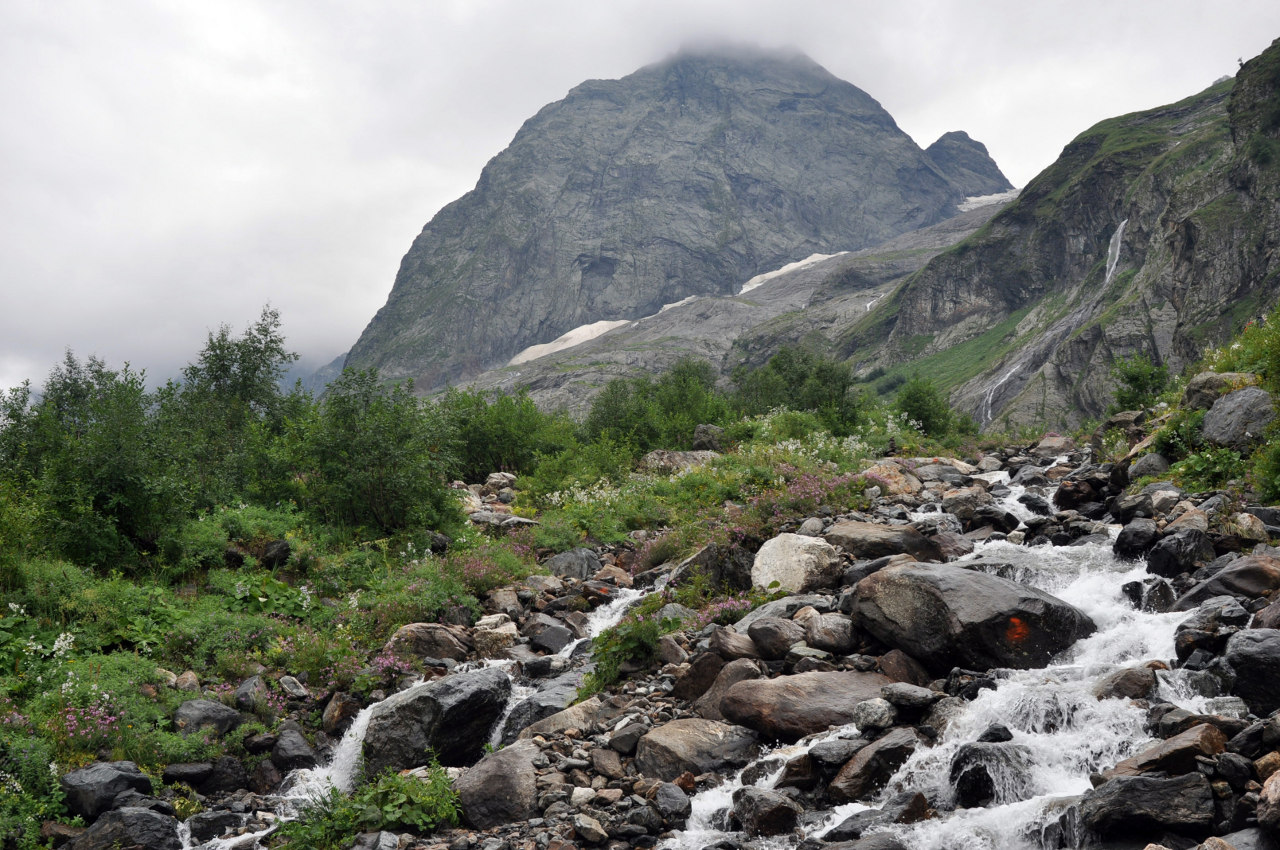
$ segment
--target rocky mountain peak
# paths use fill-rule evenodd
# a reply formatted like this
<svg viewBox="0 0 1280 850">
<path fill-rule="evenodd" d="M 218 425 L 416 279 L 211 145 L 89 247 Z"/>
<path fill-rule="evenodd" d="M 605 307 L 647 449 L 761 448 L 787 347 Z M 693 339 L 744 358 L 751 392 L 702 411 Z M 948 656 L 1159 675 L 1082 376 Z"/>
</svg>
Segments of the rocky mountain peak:
<svg viewBox="0 0 1280 850">
<path fill-rule="evenodd" d="M 730 294 L 755 275 L 813 255 L 859 249 L 948 218 L 967 195 L 1000 192 L 1010 185 L 988 157 L 985 167 L 976 157 L 982 146 L 956 141 L 951 158 L 935 159 L 916 145 L 872 97 L 797 52 L 723 47 L 683 51 L 620 79 L 586 81 L 527 120 L 508 147 L 487 164 L 474 190 L 442 209 L 424 229 L 405 256 L 388 301 L 350 352 L 348 366 L 378 368 L 385 378 L 414 378 L 424 392 L 503 364 L 518 352 L 590 323 L 637 319 L 690 296 Z"/>
</svg>

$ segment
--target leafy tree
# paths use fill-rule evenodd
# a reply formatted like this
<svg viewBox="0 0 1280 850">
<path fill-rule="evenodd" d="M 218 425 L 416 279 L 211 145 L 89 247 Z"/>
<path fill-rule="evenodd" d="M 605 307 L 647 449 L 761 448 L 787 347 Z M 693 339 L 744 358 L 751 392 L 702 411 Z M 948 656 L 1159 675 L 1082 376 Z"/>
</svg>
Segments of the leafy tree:
<svg viewBox="0 0 1280 850">
<path fill-rule="evenodd" d="M 826 429 L 837 435 L 847 434 L 863 420 L 862 408 L 867 402 L 852 390 L 854 377 L 848 364 L 836 362 L 796 347 L 783 347 L 761 368 L 750 371 L 741 368 L 735 372 L 734 380 L 737 390 L 734 400 L 739 410 L 748 415 L 759 414 L 778 407 L 815 413 Z"/>
<path fill-rule="evenodd" d="M 543 413 L 524 390 L 514 395 L 496 391 L 489 393 L 451 389 L 438 402 L 440 409 L 458 435 L 458 465 L 450 474 L 469 482 L 483 481 L 488 474 L 495 471 L 530 472 L 538 455 L 553 455 L 565 449 L 573 440 L 574 423 L 565 415 Z"/>
<path fill-rule="evenodd" d="M 632 444 L 639 453 L 656 448 L 683 449 L 690 447 L 697 424 L 724 422 L 728 418 L 730 409 L 724 396 L 715 391 L 715 370 L 704 361 L 687 358 L 679 361 L 655 381 L 646 376 L 612 381 L 596 399 L 583 425 L 584 434 L 592 441 L 607 436 L 613 441 Z"/>
<path fill-rule="evenodd" d="M 1152 405 L 1169 384 L 1169 376 L 1167 366 L 1155 364 L 1147 355 L 1139 353 L 1130 358 L 1116 360 L 1111 369 L 1111 375 L 1118 382 L 1112 411 L 1141 409 Z"/>
<path fill-rule="evenodd" d="M 952 430 L 955 420 L 946 396 L 928 379 L 916 374 L 911 377 L 902 387 L 895 398 L 894 407 L 919 424 L 922 431 L 929 436 L 940 437 L 944 436 Z"/>
<path fill-rule="evenodd" d="M 445 473 L 457 466 L 454 435 L 438 409 L 412 396 L 411 385 L 385 386 L 374 371 L 344 370 L 306 420 L 298 423 L 295 446 L 299 485 L 304 502 L 327 522 L 350 528 L 362 528 L 388 533 L 419 526 L 438 528 L 455 525 L 460 519 L 457 504 L 446 487 Z"/>
</svg>

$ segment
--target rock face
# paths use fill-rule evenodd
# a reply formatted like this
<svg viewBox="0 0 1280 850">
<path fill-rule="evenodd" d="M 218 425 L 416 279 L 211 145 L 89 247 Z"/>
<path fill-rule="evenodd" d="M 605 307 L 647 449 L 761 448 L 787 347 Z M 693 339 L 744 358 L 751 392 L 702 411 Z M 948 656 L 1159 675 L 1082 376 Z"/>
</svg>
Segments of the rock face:
<svg viewBox="0 0 1280 850">
<path fill-rule="evenodd" d="M 755 730 L 768 739 L 793 740 L 834 725 L 842 725 L 852 721 L 855 707 L 859 702 L 879 697 L 881 688 L 891 682 L 887 677 L 874 673 L 846 672 L 809 672 L 773 678 L 742 681 L 732 686 L 721 700 L 720 710 L 726 719 Z"/>
<path fill-rule="evenodd" d="M 456 675 L 394 695 L 381 703 L 372 711 L 363 747 L 367 774 L 374 775 L 389 767 L 404 769 L 425 764 L 427 748 L 434 751 L 442 764 L 452 766 L 468 765 L 479 758 L 491 728 L 501 716 L 511 689 L 510 679 L 501 669 L 489 668 Z"/>
<path fill-rule="evenodd" d="M 414 377 L 423 391 L 504 363 L 519 351 L 593 322 L 637 319 L 693 295 L 728 294 L 753 276 L 814 254 L 858 249 L 952 216 L 965 195 L 999 192 L 1011 188 L 979 144 L 951 133 L 926 154 L 871 97 L 796 53 L 727 50 L 679 55 L 618 80 L 587 81 L 527 121 L 507 148 L 486 166 L 475 189 L 439 212 L 418 236 L 402 263 L 390 297 L 351 350 L 346 366 L 379 369 L 384 378 Z"/>
<path fill-rule="evenodd" d="M 504 824 L 528 819 L 537 815 L 536 771 L 532 761 L 541 751 L 531 742 L 521 741 L 490 754 L 463 773 L 454 783 L 464 815 L 468 823 L 478 829 L 487 829 Z"/>
<path fill-rule="evenodd" d="M 985 573 L 942 564 L 910 564 L 885 568 L 858 582 L 853 599 L 855 622 L 887 644 L 902 650 L 942 675 L 955 666 L 982 670 L 998 667 L 1025 669 L 1045 665 L 1051 657 L 1094 631 L 1096 625 L 1082 611 L 1042 591 Z"/>
</svg>

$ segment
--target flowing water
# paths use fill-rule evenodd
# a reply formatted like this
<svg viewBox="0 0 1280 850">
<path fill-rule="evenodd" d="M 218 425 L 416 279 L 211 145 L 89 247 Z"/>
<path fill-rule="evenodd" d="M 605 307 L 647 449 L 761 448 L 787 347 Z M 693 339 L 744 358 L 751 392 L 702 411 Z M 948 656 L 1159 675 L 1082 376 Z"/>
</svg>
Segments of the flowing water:
<svg viewBox="0 0 1280 850">
<path fill-rule="evenodd" d="M 1145 712 L 1121 699 L 1096 700 L 1091 690 L 1099 677 L 1119 668 L 1174 657 L 1173 633 L 1187 613 L 1157 614 L 1135 610 L 1120 589 L 1126 583 L 1147 577 L 1144 565 L 1117 561 L 1108 544 L 1026 547 L 1001 541 L 980 545 L 972 555 L 1002 575 L 1044 590 L 1090 614 L 1098 630 L 1040 670 L 998 671 L 997 687 L 966 703 L 933 747 L 922 747 L 893 775 L 879 800 L 907 790 L 919 791 L 944 809 L 954 807 L 955 793 L 949 780 L 951 760 L 963 745 L 974 742 L 995 722 L 1007 726 L 1025 758 L 993 766 L 996 798 L 987 808 L 962 809 L 913 826 L 889 829 L 911 850 L 1024 850 L 1075 842 L 1067 799 L 1091 789 L 1090 776 L 1137 752 L 1151 740 L 1144 730 Z M 696 795 L 688 830 L 662 845 L 670 850 L 697 850 L 734 834 L 724 833 L 732 791 L 741 786 L 741 773 L 734 780 Z M 1205 698 L 1193 694 L 1175 673 L 1162 678 L 1160 696 L 1192 711 L 1205 710 Z M 842 805 L 806 834 L 818 838 L 866 804 Z M 1024 488 L 1011 485 L 1002 505 L 1007 509 L 1027 510 L 1015 501 Z M 825 733 L 825 737 L 857 735 L 851 724 Z M 770 840 L 768 847 L 795 846 L 796 837 Z M 756 785 L 770 788 L 781 770 L 774 770 Z M 781 750 L 763 757 L 781 757 Z"/>
<path fill-rule="evenodd" d="M 1123 235 L 1128 219 L 1123 219 L 1109 241 L 1104 287 L 1109 286 L 1114 275 L 1118 262 L 1122 245 Z"/>
</svg>

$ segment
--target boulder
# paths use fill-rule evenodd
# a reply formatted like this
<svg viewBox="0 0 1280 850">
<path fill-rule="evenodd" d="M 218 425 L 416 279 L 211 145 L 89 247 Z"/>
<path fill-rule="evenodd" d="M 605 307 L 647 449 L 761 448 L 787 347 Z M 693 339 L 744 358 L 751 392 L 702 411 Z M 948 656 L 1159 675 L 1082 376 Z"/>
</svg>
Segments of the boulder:
<svg viewBox="0 0 1280 850">
<path fill-rule="evenodd" d="M 1144 556 L 1148 550 L 1152 548 L 1159 536 L 1159 529 L 1155 521 L 1149 518 L 1135 518 L 1128 522 L 1117 536 L 1112 547 L 1113 551 L 1117 557 L 1125 559 L 1136 559 Z"/>
<path fill-rule="evenodd" d="M 922 489 L 922 483 L 917 477 L 906 471 L 897 463 L 890 461 L 886 461 L 873 465 L 862 473 L 870 485 L 879 486 L 883 496 L 889 496 L 914 495 Z"/>
<path fill-rule="evenodd" d="M 345 732 L 361 709 L 360 702 L 355 698 L 347 694 L 338 692 L 327 703 L 322 715 L 322 728 L 327 735 L 334 736 L 340 736 Z"/>
<path fill-rule="evenodd" d="M 852 652 L 856 646 L 855 636 L 851 619 L 845 615 L 835 613 L 819 615 L 812 618 L 805 624 L 805 641 L 809 646 L 839 655 L 846 655 Z"/>
<path fill-rule="evenodd" d="M 143 807 L 124 807 L 105 813 L 87 830 L 66 845 L 67 850 L 180 850 L 182 845 L 177 832 L 178 821 L 174 818 Z"/>
<path fill-rule="evenodd" d="M 541 753 L 540 747 L 530 741 L 520 741 L 486 755 L 474 765 L 464 771 L 453 783 L 459 795 L 459 804 L 466 822 L 474 828 L 483 830 L 511 823 L 525 821 L 538 815 L 535 760 Z"/>
<path fill-rule="evenodd" d="M 792 620 L 773 617 L 758 619 L 748 628 L 748 634 L 759 652 L 761 657 L 768 660 L 780 660 L 786 657 L 792 646 L 805 640 L 807 629 Z"/>
<path fill-rule="evenodd" d="M 910 564 L 884 568 L 858 583 L 853 595 L 854 616 L 861 627 L 891 647 L 899 648 L 941 676 L 955 667 L 980 670 L 1002 667 L 1024 669 L 1044 666 L 1055 655 L 1094 631 L 1094 622 L 1080 610 L 1040 590 L 989 574 L 943 564 Z"/>
<path fill-rule="evenodd" d="M 511 690 L 511 679 L 500 669 L 488 668 L 458 674 L 417 686 L 387 698 L 372 709 L 363 747 L 366 770 L 369 775 L 376 775 L 389 767 L 399 770 L 426 764 L 428 748 L 434 752 L 442 764 L 449 766 L 465 766 L 479 759 L 492 727 L 501 717 Z"/>
<path fill-rule="evenodd" d="M 725 659 L 716 652 L 703 652 L 695 657 L 685 671 L 675 681 L 670 694 L 672 698 L 683 700 L 696 700 L 707 692 L 726 663 Z"/>
<path fill-rule="evenodd" d="M 1233 388 L 1255 383 L 1257 379 L 1255 375 L 1248 373 L 1231 372 L 1227 373 L 1204 372 L 1196 375 L 1189 381 L 1182 397 L 1181 406 L 1189 410 L 1208 410 L 1218 398 Z"/>
<path fill-rule="evenodd" d="M 1224 657 L 1226 662 L 1235 674 L 1235 681 L 1231 689 L 1231 693 L 1244 699 L 1252 713 L 1264 717 L 1280 707 L 1280 630 L 1270 629 L 1249 629 L 1235 634 L 1228 640 Z"/>
<path fill-rule="evenodd" d="M 220 736 L 239 725 L 242 719 L 241 712 L 228 706 L 209 700 L 200 699 L 183 702 L 176 711 L 174 717 L 175 730 L 187 735 L 203 731 L 207 729 L 213 731 Z"/>
<path fill-rule="evenodd" d="M 1048 434 L 1029 452 L 1033 455 L 1042 458 L 1051 458 L 1060 456 L 1075 450 L 1077 447 L 1074 441 L 1069 437 L 1056 434 Z"/>
<path fill-rule="evenodd" d="M 1111 698 L 1126 699 L 1144 699 L 1154 692 L 1158 684 L 1157 676 L 1153 669 L 1146 667 L 1129 667 L 1116 670 L 1098 679 L 1093 686 L 1092 692 L 1098 700 Z"/>
<path fill-rule="evenodd" d="M 576 701 L 578 690 L 582 683 L 585 675 L 582 670 L 573 670 L 539 684 L 538 691 L 516 704 L 505 719 L 500 740 L 505 744 L 515 740 L 525 728 L 565 710 Z"/>
<path fill-rule="evenodd" d="M 1156 742 L 1134 756 L 1123 760 L 1103 775 L 1109 778 L 1115 776 L 1136 776 L 1149 773 L 1160 772 L 1172 775 L 1189 773 L 1197 769 L 1197 756 L 1212 757 L 1224 752 L 1227 739 L 1222 731 L 1210 724 L 1202 723 L 1165 740 Z"/>
<path fill-rule="evenodd" d="M 856 560 L 871 559 L 907 553 L 919 561 L 940 561 L 944 557 L 939 547 L 911 526 L 890 526 L 854 521 L 843 521 L 835 524 L 827 530 L 824 538 L 828 543 L 841 548 Z"/>
<path fill-rule="evenodd" d="M 720 722 L 697 718 L 685 718 L 670 721 L 653 729 L 638 740 L 634 765 L 640 774 L 649 778 L 673 781 L 687 771 L 695 775 L 742 767 L 759 753 L 755 737 L 749 729 Z"/>
<path fill-rule="evenodd" d="M 247 824 L 248 818 L 246 814 L 222 810 L 201 812 L 189 818 L 187 822 L 193 840 L 202 844 L 221 837 L 230 831 L 239 829 Z"/>
<path fill-rule="evenodd" d="M 1168 778 L 1143 776 L 1120 776 L 1109 779 L 1085 795 L 1081 804 L 1081 818 L 1083 825 L 1097 833 L 1104 839 L 1128 837 L 1143 838 L 1172 830 L 1178 832 L 1205 832 L 1213 825 L 1215 810 L 1213 794 L 1208 780 L 1201 773 L 1196 772 Z"/>
<path fill-rule="evenodd" d="M 1169 461 L 1161 454 L 1157 452 L 1153 452 L 1143 455 L 1133 462 L 1129 470 L 1129 476 L 1132 481 L 1145 477 L 1159 476 L 1167 473 L 1170 467 Z"/>
<path fill-rule="evenodd" d="M 1176 627 L 1174 637 L 1175 653 L 1179 661 L 1185 662 L 1198 648 L 1216 656 L 1222 651 L 1231 636 L 1249 624 L 1250 614 L 1231 596 L 1222 596 L 1207 600 Z"/>
<path fill-rule="evenodd" d="M 953 789 L 957 805 L 964 808 L 984 807 L 992 803 L 1005 804 L 1022 800 L 1033 794 L 1030 775 L 1033 759 L 1030 749 L 1025 746 L 1008 742 L 971 742 L 960 746 L 952 758 L 949 771 L 949 780 Z"/>
<path fill-rule="evenodd" d="M 553 575 L 581 580 L 586 580 L 595 574 L 601 567 L 601 562 L 593 550 L 586 548 L 577 548 L 556 555 L 544 562 L 543 567 Z"/>
<path fill-rule="evenodd" d="M 861 799 L 882 787 L 896 769 L 901 766 L 914 751 L 920 742 L 920 738 L 914 729 L 908 727 L 895 729 L 859 750 L 853 757 L 837 774 L 828 787 L 828 795 L 836 802 L 849 802 Z"/>
<path fill-rule="evenodd" d="M 434 659 L 450 659 L 456 661 L 465 661 L 472 647 L 464 629 L 439 623 L 410 623 L 400 627 L 384 645 L 384 651 L 393 654 L 401 654 Z"/>
<path fill-rule="evenodd" d="M 742 826 L 742 830 L 749 836 L 765 836 L 784 835 L 792 832 L 803 810 L 796 802 L 778 792 L 748 786 L 737 789 L 732 795 L 733 813 Z"/>
<path fill-rule="evenodd" d="M 286 729 L 281 731 L 271 752 L 271 761 L 282 771 L 287 771 L 295 769 L 315 767 L 318 762 L 316 754 L 304 736 L 296 729 Z"/>
<path fill-rule="evenodd" d="M 1262 438 L 1266 428 L 1275 417 L 1274 404 L 1271 394 L 1255 385 L 1231 392 L 1217 399 L 1204 417 L 1202 433 L 1204 439 L 1211 444 L 1239 449 L 1245 449 Z"/>
<path fill-rule="evenodd" d="M 653 472 L 667 474 L 677 472 L 707 463 L 719 457 L 719 452 L 707 450 L 682 451 L 658 449 L 650 452 L 642 457 L 638 465 L 641 471 Z"/>
<path fill-rule="evenodd" d="M 1214 559 L 1215 553 L 1212 542 L 1204 532 L 1191 528 L 1184 528 L 1162 538 L 1146 553 L 1147 572 L 1167 578 L 1173 578 L 1183 573 L 1192 572 L 1200 566 Z"/>
<path fill-rule="evenodd" d="M 116 796 L 122 792 L 132 790 L 144 794 L 152 794 L 152 781 L 132 762 L 126 761 L 96 763 L 70 772 L 61 777 L 60 781 L 68 811 L 90 822 L 109 809 Z"/>
<path fill-rule="evenodd" d="M 739 682 L 728 689 L 720 704 L 720 711 L 727 720 L 755 730 L 768 739 L 793 741 L 806 735 L 851 722 L 854 708 L 859 702 L 879 697 L 881 688 L 892 681 L 883 675 L 867 672 L 812 672 Z"/>
<path fill-rule="evenodd" d="M 1172 610 L 1187 611 L 1216 596 L 1231 596 L 1242 599 L 1253 599 L 1265 596 L 1280 588 L 1280 560 L 1265 554 L 1243 556 L 1233 561 L 1210 578 L 1194 586 L 1174 602 Z"/>
<path fill-rule="evenodd" d="M 787 533 L 783 533 L 765 542 L 755 556 L 751 572 L 752 586 L 769 589 L 775 587 L 793 593 L 819 588 L 838 586 L 841 575 L 839 554 L 831 544 L 819 538 Z"/>
<path fill-rule="evenodd" d="M 757 661 L 746 658 L 740 658 L 723 665 L 710 687 L 698 698 L 693 707 L 694 712 L 705 719 L 720 721 L 726 719 L 719 708 L 726 693 L 735 685 L 742 681 L 760 679 L 763 674 Z"/>
</svg>

